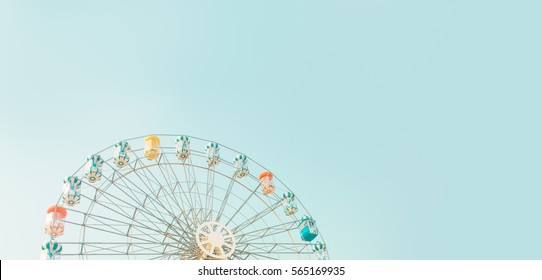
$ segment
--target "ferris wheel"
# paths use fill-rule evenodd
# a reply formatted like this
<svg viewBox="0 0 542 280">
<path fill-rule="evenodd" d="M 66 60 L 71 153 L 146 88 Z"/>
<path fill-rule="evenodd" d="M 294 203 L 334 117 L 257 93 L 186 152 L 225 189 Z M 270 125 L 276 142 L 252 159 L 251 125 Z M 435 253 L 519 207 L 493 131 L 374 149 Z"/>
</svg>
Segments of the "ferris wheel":
<svg viewBox="0 0 542 280">
<path fill-rule="evenodd" d="M 247 156 L 215 142 L 184 135 L 152 135 L 123 140 L 97 153 L 88 156 L 86 163 L 75 172 L 64 179 L 64 185 L 58 201 L 47 209 L 44 231 L 50 237 L 42 245 L 42 259 L 178 259 L 183 260 L 314 259 L 327 260 L 329 256 L 324 240 L 314 221 L 297 196 L 272 173 Z"/>
</svg>

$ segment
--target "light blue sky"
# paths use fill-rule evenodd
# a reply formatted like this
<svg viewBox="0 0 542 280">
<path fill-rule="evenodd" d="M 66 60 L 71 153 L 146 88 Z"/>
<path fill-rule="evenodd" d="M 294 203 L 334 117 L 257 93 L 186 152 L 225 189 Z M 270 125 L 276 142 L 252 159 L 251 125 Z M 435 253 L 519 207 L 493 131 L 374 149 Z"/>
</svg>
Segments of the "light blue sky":
<svg viewBox="0 0 542 280">
<path fill-rule="evenodd" d="M 0 160 L 1 204 L 0 259 L 38 259 L 46 207 L 59 197 L 63 178 L 84 163 L 86 155 L 112 144 L 115 140 L 153 133 L 184 133 L 214 140 L 240 150 L 274 171 L 302 200 L 318 222 L 334 259 L 541 259 L 542 135 L 539 125 L 542 118 L 542 40 L 540 34 L 542 6 L 539 1 L 244 1 L 0 1 L 0 121 L 2 156 Z"/>
</svg>

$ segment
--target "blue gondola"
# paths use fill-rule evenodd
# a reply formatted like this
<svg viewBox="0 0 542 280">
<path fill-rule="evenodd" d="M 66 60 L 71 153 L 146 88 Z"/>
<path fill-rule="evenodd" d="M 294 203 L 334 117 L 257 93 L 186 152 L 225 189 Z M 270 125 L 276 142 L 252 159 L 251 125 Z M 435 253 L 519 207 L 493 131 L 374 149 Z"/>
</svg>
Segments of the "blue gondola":
<svg viewBox="0 0 542 280">
<path fill-rule="evenodd" d="M 318 230 L 316 226 L 316 221 L 309 216 L 305 215 L 306 216 L 303 216 L 300 222 L 298 227 L 300 230 L 301 239 L 304 241 L 308 241 L 309 242 L 315 239 L 318 235 Z"/>
</svg>

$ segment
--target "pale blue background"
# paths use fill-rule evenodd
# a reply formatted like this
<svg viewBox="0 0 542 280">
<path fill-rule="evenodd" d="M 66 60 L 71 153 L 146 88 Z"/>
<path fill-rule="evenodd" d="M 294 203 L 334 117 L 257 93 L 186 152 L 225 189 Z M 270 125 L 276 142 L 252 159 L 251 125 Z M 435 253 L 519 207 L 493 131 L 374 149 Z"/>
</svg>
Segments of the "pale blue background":
<svg viewBox="0 0 542 280">
<path fill-rule="evenodd" d="M 542 130 L 541 1 L 253 1 L 0 1 L 0 148 L 1 216 L 0 259 L 35 259 L 39 257 L 45 208 L 59 197 L 63 177 L 79 168 L 86 156 L 120 139 L 152 133 L 184 133 L 214 140 L 240 150 L 272 169 L 301 199 L 317 220 L 334 259 L 542 259 L 542 179 Z"/>
</svg>

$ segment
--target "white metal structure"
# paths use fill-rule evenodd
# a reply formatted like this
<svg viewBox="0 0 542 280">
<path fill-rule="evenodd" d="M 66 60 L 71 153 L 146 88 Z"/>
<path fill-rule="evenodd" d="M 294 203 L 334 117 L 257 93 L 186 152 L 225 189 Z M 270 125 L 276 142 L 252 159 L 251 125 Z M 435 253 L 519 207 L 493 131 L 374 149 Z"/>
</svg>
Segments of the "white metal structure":
<svg viewBox="0 0 542 280">
<path fill-rule="evenodd" d="M 315 255 L 313 248 L 317 241 L 324 241 L 321 234 L 313 241 L 303 241 L 300 236 L 299 224 L 303 215 L 310 215 L 296 195 L 296 211 L 285 207 L 283 193 L 288 193 L 293 200 L 293 191 L 288 188 L 273 174 L 275 190 L 271 193 L 263 193 L 259 174 L 267 169 L 241 153 L 215 142 L 184 135 L 156 135 L 126 139 L 92 155 L 89 159 L 93 174 L 85 174 L 89 168 L 84 164 L 72 175 L 81 179 L 81 188 L 76 195 L 81 195 L 77 205 L 62 204 L 66 199 L 61 195 L 57 204 L 67 208 L 64 235 L 54 240 L 63 245 L 61 254 L 53 255 L 52 259 L 274 259 L 321 259 L 322 251 Z M 322 255 L 329 260 L 327 251 Z M 103 161 L 96 163 L 99 155 Z M 98 181 L 96 174 L 101 176 Z"/>
</svg>

